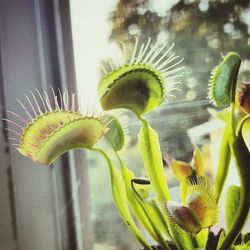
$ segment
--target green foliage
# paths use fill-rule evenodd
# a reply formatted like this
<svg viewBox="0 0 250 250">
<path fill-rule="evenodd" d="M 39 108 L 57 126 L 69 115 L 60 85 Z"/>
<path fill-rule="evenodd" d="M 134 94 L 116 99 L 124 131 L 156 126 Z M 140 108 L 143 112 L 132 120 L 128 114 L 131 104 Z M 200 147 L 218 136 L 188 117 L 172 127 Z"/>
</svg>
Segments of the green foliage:
<svg viewBox="0 0 250 250">
<path fill-rule="evenodd" d="M 221 196 L 225 182 L 228 174 L 230 161 L 231 161 L 231 154 L 230 147 L 228 142 L 228 138 L 229 128 L 226 128 L 222 135 L 220 149 L 219 161 L 218 162 L 217 169 L 214 186 L 214 192 L 217 196 L 217 201 L 218 203 Z"/>
<path fill-rule="evenodd" d="M 166 224 L 164 216 L 158 208 L 157 203 L 153 200 L 146 200 L 148 197 L 148 191 L 141 193 L 141 188 L 138 187 L 141 185 L 145 186 L 150 186 L 150 182 L 148 180 L 141 178 L 134 178 L 134 173 L 126 167 L 118 154 L 117 156 L 121 166 L 123 179 L 126 189 L 127 199 L 128 197 L 129 204 L 136 218 L 152 237 L 154 239 L 161 245 L 166 249 L 169 249 L 169 247 L 165 240 L 166 238 L 170 239 L 170 237 L 167 224 Z"/>
<path fill-rule="evenodd" d="M 205 249 L 207 244 L 207 241 L 209 233 L 209 229 L 202 229 L 196 236 L 195 238 L 198 246 L 203 249 Z"/>
<path fill-rule="evenodd" d="M 174 174 L 176 178 L 180 181 L 185 177 L 187 177 L 191 175 L 192 173 L 192 168 L 190 164 L 182 161 L 178 161 L 173 159 L 170 163 L 171 170 L 172 169 Z"/>
<path fill-rule="evenodd" d="M 237 213 L 238 208 L 240 201 L 240 187 L 236 186 L 230 186 L 227 192 L 225 208 L 226 224 L 226 231 L 229 231 L 234 220 L 234 218 Z"/>
<path fill-rule="evenodd" d="M 197 175 L 199 176 L 203 176 L 204 174 L 204 166 L 201 150 L 196 146 L 195 146 L 193 154 L 193 165 L 195 169 Z"/>
<path fill-rule="evenodd" d="M 219 250 L 223 241 L 224 241 L 225 235 L 225 230 L 223 229 L 221 229 L 218 234 L 219 236 L 218 243 L 217 244 L 217 248 L 215 249 Z"/>
</svg>

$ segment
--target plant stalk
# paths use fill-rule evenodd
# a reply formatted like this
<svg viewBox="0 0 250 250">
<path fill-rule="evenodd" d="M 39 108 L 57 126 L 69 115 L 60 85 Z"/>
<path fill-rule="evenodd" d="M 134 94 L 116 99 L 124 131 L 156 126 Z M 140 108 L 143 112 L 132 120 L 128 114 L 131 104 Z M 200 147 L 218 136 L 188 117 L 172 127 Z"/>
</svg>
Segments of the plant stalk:
<svg viewBox="0 0 250 250">
<path fill-rule="evenodd" d="M 151 246 L 150 246 L 144 238 L 144 237 L 139 230 L 132 217 L 128 206 L 128 201 L 127 199 L 125 186 L 120 172 L 113 164 L 110 158 L 109 157 L 102 149 L 98 148 L 88 148 L 91 150 L 99 153 L 103 156 L 106 161 L 109 168 L 110 177 L 111 183 L 111 189 L 113 197 L 113 199 L 119 212 L 121 217 L 131 232 L 144 247 L 144 248 L 148 250 L 152 250 Z"/>
</svg>

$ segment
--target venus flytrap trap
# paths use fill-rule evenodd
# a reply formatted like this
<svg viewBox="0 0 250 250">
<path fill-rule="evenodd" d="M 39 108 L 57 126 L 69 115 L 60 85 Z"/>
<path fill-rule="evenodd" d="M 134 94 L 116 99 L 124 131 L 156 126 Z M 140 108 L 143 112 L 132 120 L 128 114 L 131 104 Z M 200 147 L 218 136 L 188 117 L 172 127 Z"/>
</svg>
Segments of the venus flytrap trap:
<svg viewBox="0 0 250 250">
<path fill-rule="evenodd" d="M 181 204 L 176 202 L 172 203 L 169 202 L 165 204 L 165 209 L 175 223 L 181 228 L 195 237 L 198 246 L 204 248 L 206 247 L 208 235 L 208 228 L 209 228 L 217 223 L 218 211 L 218 207 L 216 203 L 216 194 L 213 192 L 211 184 L 208 178 L 204 176 L 204 166 L 201 153 L 198 147 L 195 147 L 191 163 L 175 160 L 171 156 L 167 156 L 167 161 L 170 168 L 172 169 L 175 176 L 180 183 L 180 194 Z"/>
<path fill-rule="evenodd" d="M 158 198 L 164 198 L 170 200 L 170 195 L 165 180 L 162 162 L 162 158 L 159 145 L 157 133 L 152 129 L 146 120 L 142 115 L 158 107 L 164 100 L 166 95 L 168 95 L 166 90 L 170 91 L 174 84 L 169 84 L 169 90 L 166 86 L 166 81 L 177 78 L 183 74 L 178 72 L 182 71 L 183 67 L 174 68 L 183 61 L 173 53 L 169 56 L 173 45 L 166 49 L 167 41 L 161 46 L 158 42 L 150 48 L 151 40 L 149 37 L 147 44 L 142 44 L 140 49 L 138 45 L 138 38 L 136 38 L 134 49 L 130 60 L 106 73 L 100 81 L 98 88 L 98 92 L 101 104 L 104 110 L 120 108 L 125 108 L 133 112 L 142 123 L 142 128 L 138 136 L 143 160 L 152 185 Z"/>
<path fill-rule="evenodd" d="M 169 56 L 168 55 L 172 49 L 173 45 L 166 50 L 167 42 L 162 45 L 156 44 L 150 48 L 151 39 L 149 38 L 147 43 L 138 48 L 138 38 L 136 38 L 134 49 L 130 60 L 106 73 L 100 81 L 98 88 L 98 92 L 101 104 L 104 110 L 120 108 L 125 108 L 131 110 L 141 121 L 143 126 L 138 136 L 143 160 L 148 174 L 151 180 L 152 185 L 158 197 L 170 200 L 170 195 L 165 180 L 160 149 L 157 134 L 150 126 L 142 115 L 157 107 L 163 102 L 166 95 L 166 80 L 174 79 L 182 75 L 183 73 L 175 74 L 182 71 L 183 67 L 174 68 L 183 61 L 173 53 Z M 174 84 L 169 85 L 169 93 Z"/>
<path fill-rule="evenodd" d="M 174 80 L 183 75 L 184 66 L 176 67 L 184 60 L 174 53 L 170 54 L 174 44 L 167 48 L 168 42 L 166 42 L 162 45 L 157 42 L 154 46 L 150 47 L 151 43 L 151 38 L 149 38 L 146 44 L 138 45 L 139 42 L 137 36 L 136 38 L 134 48 L 130 59 L 124 62 L 120 65 L 115 65 L 111 62 L 111 66 L 110 70 L 104 69 L 105 74 L 101 79 L 98 88 L 98 93 L 103 110 L 108 110 L 118 108 L 126 108 L 135 113 L 138 117 L 158 107 L 164 100 L 167 95 L 170 95 L 170 92 L 175 89 L 179 82 Z M 168 85 L 166 90 L 166 81 L 169 81 Z M 124 46 L 124 54 L 126 54 L 126 49 Z"/>
<path fill-rule="evenodd" d="M 13 120 L 5 119 L 10 123 L 15 125 L 16 130 L 8 129 L 17 136 L 15 146 L 19 152 L 35 161 L 49 166 L 52 163 L 62 154 L 73 148 L 90 148 L 104 135 L 107 130 L 107 125 L 100 115 L 91 114 L 91 115 L 81 113 L 75 102 L 75 94 L 71 94 L 71 102 L 69 105 L 69 95 L 66 91 L 63 96 L 59 91 L 59 99 L 55 94 L 54 90 L 51 87 L 54 101 L 53 106 L 49 99 L 46 91 L 45 93 L 46 99 L 43 98 L 40 92 L 37 89 L 35 94 L 31 91 L 31 98 L 26 94 L 26 98 L 30 106 L 31 112 L 28 109 L 22 102 L 18 101 L 26 113 L 29 118 L 25 118 L 13 112 L 9 112 L 13 118 L 17 118 L 20 124 Z M 32 105 L 32 100 L 36 104 Z"/>
<path fill-rule="evenodd" d="M 231 52 L 224 58 L 222 63 L 214 69 L 209 86 L 209 99 L 217 107 L 223 108 L 230 107 L 230 111 L 222 141 L 219 162 L 214 187 L 204 173 L 204 162 L 199 148 L 195 147 L 192 161 L 188 163 L 176 160 L 168 156 L 168 163 L 180 184 L 180 202 L 172 201 L 163 167 L 162 156 L 157 132 L 150 125 L 144 115 L 160 106 L 165 99 L 173 90 L 178 89 L 179 79 L 183 74 L 184 66 L 179 66 L 183 60 L 172 51 L 174 45 L 168 46 L 168 42 L 152 44 L 150 38 L 145 44 L 139 45 L 139 39 L 135 38 L 135 45 L 129 60 L 120 65 L 115 65 L 111 60 L 108 68 L 103 67 L 104 74 L 99 83 L 98 92 L 101 104 L 105 112 L 97 114 L 80 111 L 82 106 L 77 104 L 79 98 L 74 94 L 62 93 L 51 88 L 52 98 L 51 102 L 47 92 L 41 93 L 37 90 L 26 96 L 29 108 L 19 101 L 28 118 L 23 117 L 13 112 L 8 112 L 14 119 L 5 119 L 17 129 L 8 128 L 9 132 L 13 134 L 16 148 L 24 155 L 39 163 L 50 165 L 62 154 L 72 149 L 78 148 L 90 150 L 101 154 L 106 161 L 110 177 L 111 189 L 114 202 L 121 217 L 131 232 L 146 250 L 152 248 L 140 230 L 140 226 L 164 250 L 173 249 L 173 244 L 179 249 L 187 250 L 200 249 L 210 249 L 208 243 L 208 233 L 211 227 L 218 222 L 218 205 L 229 168 L 230 159 L 232 154 L 238 169 L 241 182 L 241 187 L 233 187 L 228 191 L 226 219 L 227 223 L 226 231 L 222 230 L 216 247 L 221 250 L 234 249 L 240 249 L 232 244 L 239 234 L 247 218 L 250 202 L 250 186 L 248 182 L 250 175 L 250 155 L 242 134 L 242 129 L 249 118 L 249 114 L 239 120 L 235 115 L 235 98 L 237 78 L 241 60 L 237 54 Z M 112 110 L 121 108 L 130 110 L 142 124 L 138 136 L 139 149 L 148 177 L 137 177 L 126 165 L 120 153 L 125 148 L 127 133 L 125 123 Z M 250 109 L 249 98 L 249 86 L 240 85 L 239 96 L 239 102 L 247 113 Z M 117 158 L 116 164 L 107 153 L 97 143 L 102 139 L 106 140 Z M 244 242 L 243 247 L 247 248 L 249 244 Z M 234 214 L 230 213 L 230 209 L 234 210 Z M 239 201 L 239 207 L 235 204 Z"/>
</svg>

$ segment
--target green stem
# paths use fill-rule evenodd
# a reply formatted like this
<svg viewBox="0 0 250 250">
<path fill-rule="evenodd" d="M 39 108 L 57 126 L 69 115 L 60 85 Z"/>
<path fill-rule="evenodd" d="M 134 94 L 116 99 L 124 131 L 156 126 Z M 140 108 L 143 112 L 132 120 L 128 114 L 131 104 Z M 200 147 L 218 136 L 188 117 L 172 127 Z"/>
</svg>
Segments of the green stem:
<svg viewBox="0 0 250 250">
<path fill-rule="evenodd" d="M 229 128 L 228 121 L 225 130 L 224 130 L 220 148 L 220 152 L 218 164 L 217 169 L 214 186 L 214 193 L 216 196 L 216 200 L 218 204 L 223 190 L 223 189 L 228 173 L 231 157 L 231 153 L 228 141 L 228 136 Z"/>
<path fill-rule="evenodd" d="M 250 170 L 249 166 L 250 162 L 250 154 L 242 136 L 242 132 L 241 128 L 236 136 L 235 129 L 235 119 L 234 115 L 235 101 L 235 92 L 236 84 L 233 84 L 231 89 L 230 96 L 231 101 L 230 102 L 230 117 L 229 127 L 230 125 L 229 134 L 229 139 L 228 139 L 232 155 L 234 159 L 237 169 L 240 181 L 240 203 L 234 220 L 231 225 L 231 227 L 222 244 L 219 250 L 228 250 L 231 246 L 239 234 L 247 218 L 248 213 L 250 204 L 250 187 L 249 183 L 250 175 Z"/>
<path fill-rule="evenodd" d="M 125 186 L 120 172 L 113 164 L 111 160 L 107 154 L 102 150 L 99 148 L 90 148 L 90 150 L 95 151 L 101 154 L 105 159 L 109 168 L 110 177 L 111 181 L 111 189 L 114 201 L 122 218 L 127 226 L 132 233 L 137 239 L 147 250 L 151 250 L 152 249 L 143 236 L 137 227 L 130 213 L 130 211 L 128 205 L 128 201 L 127 199 Z"/>
<path fill-rule="evenodd" d="M 234 113 L 235 105 L 235 101 L 234 98 L 230 105 L 230 109 L 229 124 L 229 134 L 230 138 L 228 139 L 232 139 L 235 138 L 236 134 L 235 127 L 235 117 Z"/>
<path fill-rule="evenodd" d="M 197 245 L 198 243 L 198 247 L 203 248 L 203 249 L 206 248 L 207 241 L 209 233 L 209 229 L 208 228 L 204 228 L 206 229 L 202 229 L 196 236 L 195 238 L 196 240 Z"/>
<path fill-rule="evenodd" d="M 150 234 L 164 249 L 169 250 L 171 250 L 170 249 L 165 239 L 162 234 L 163 233 L 167 234 L 168 236 L 168 233 L 165 228 L 160 225 L 156 226 L 154 220 L 155 219 L 160 223 L 162 222 L 157 218 L 156 217 L 158 214 L 152 211 L 152 206 L 151 208 L 150 204 L 145 203 L 141 196 L 139 195 L 133 185 L 133 182 L 131 178 L 133 173 L 129 170 L 127 168 L 117 152 L 115 150 L 115 153 L 120 164 L 122 171 L 123 180 L 124 180 L 126 188 L 128 200 L 129 200 L 130 204 L 135 216 Z M 165 231 L 160 232 L 159 228 L 163 228 L 164 230 Z"/>
<path fill-rule="evenodd" d="M 148 220 L 150 220 L 152 228 L 154 229 L 154 233 L 155 232 L 159 243 L 163 249 L 167 250 L 171 250 L 165 240 L 162 236 L 162 233 L 158 231 L 157 227 L 155 226 L 153 222 L 149 216 L 147 212 L 147 209 L 144 207 L 148 205 L 146 204 L 144 204 L 143 201 L 142 197 L 138 194 L 134 187 L 133 182 L 132 180 L 131 183 L 132 188 L 136 195 L 137 199 L 137 201 L 139 205 L 143 211 L 146 216 Z"/>
<path fill-rule="evenodd" d="M 240 179 L 240 203 L 234 220 L 229 231 L 224 240 L 219 250 L 228 250 L 232 244 L 239 234 L 247 218 L 250 204 L 250 187 L 249 183 L 250 177 L 250 171 L 249 167 L 250 161 L 250 154 L 244 142 L 242 135 L 240 133 L 234 141 L 231 146 L 232 154 L 235 160 L 235 164 L 236 164 Z"/>
</svg>

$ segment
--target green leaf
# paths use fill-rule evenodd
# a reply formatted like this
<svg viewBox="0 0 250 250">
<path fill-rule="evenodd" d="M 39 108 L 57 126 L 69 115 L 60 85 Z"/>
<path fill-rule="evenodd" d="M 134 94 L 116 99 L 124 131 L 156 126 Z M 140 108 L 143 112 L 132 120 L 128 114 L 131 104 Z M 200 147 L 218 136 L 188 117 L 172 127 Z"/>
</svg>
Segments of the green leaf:
<svg viewBox="0 0 250 250">
<path fill-rule="evenodd" d="M 204 165 L 201 152 L 199 148 L 196 145 L 193 153 L 193 162 L 192 162 L 195 169 L 197 175 L 200 176 L 204 175 Z"/>
<path fill-rule="evenodd" d="M 178 249 L 185 250 L 193 250 L 194 248 L 194 246 L 190 235 L 181 229 L 177 227 L 176 226 L 176 225 L 169 220 L 168 222 L 169 228 L 170 233 Z"/>
<path fill-rule="evenodd" d="M 140 196 L 142 200 L 149 198 L 150 191 L 152 188 L 151 189 L 151 184 L 149 180 L 144 178 L 138 178 L 138 177 L 130 180 L 133 184 L 133 188 L 136 193 Z"/>
<path fill-rule="evenodd" d="M 136 194 L 131 187 L 131 182 L 134 177 L 134 173 L 130 170 L 126 168 L 126 167 L 123 163 L 119 157 L 121 163 L 123 179 L 126 187 L 126 192 L 129 203 L 137 220 L 139 221 L 151 236 L 160 244 L 166 244 L 166 238 L 170 239 L 169 233 L 164 219 L 161 215 L 159 210 L 153 202 L 147 202 L 143 200 L 138 198 Z"/>
<path fill-rule="evenodd" d="M 221 245 L 224 240 L 225 236 L 225 230 L 223 229 L 221 229 L 218 234 L 219 234 L 219 237 L 216 250 L 220 250 Z"/>
<path fill-rule="evenodd" d="M 231 226 L 238 209 L 240 201 L 240 187 L 232 185 L 233 186 L 230 186 L 227 193 L 225 206 L 226 224 L 226 229 L 227 231 L 230 230 Z"/>
<path fill-rule="evenodd" d="M 202 229 L 196 236 L 195 238 L 197 243 L 199 247 L 205 249 L 206 247 L 208 237 L 209 231 L 208 229 Z"/>
<path fill-rule="evenodd" d="M 241 185 L 241 189 L 240 202 L 238 207 L 237 212 L 234 217 L 230 228 L 221 246 L 221 250 L 227 250 L 239 234 L 247 218 L 249 210 L 250 202 L 250 187 L 249 183 L 250 177 L 250 170 L 249 166 L 250 158 L 250 153 L 246 145 L 242 136 L 241 125 L 237 133 L 236 137 L 229 138 L 229 142 L 231 151 L 238 171 Z M 247 116 L 241 123 L 242 126 L 244 121 L 249 118 Z"/>
<path fill-rule="evenodd" d="M 219 202 L 223 189 L 228 173 L 231 159 L 231 153 L 228 141 L 229 134 L 229 130 L 228 123 L 227 124 L 227 128 L 224 130 L 222 138 L 220 147 L 220 151 L 217 169 L 214 185 L 214 192 L 217 196 L 216 201 L 217 199 L 217 203 Z"/>
<path fill-rule="evenodd" d="M 170 201 L 170 196 L 167 184 L 163 167 L 161 150 L 160 149 L 159 141 L 157 133 L 151 128 L 147 121 L 141 118 L 143 125 L 138 135 L 141 154 L 147 172 L 152 185 L 158 199 L 166 201 Z M 176 224 L 172 223 L 168 216 L 168 225 L 170 233 L 175 243 L 179 249 L 188 250 L 192 250 L 194 249 L 192 241 L 190 235 L 182 230 L 176 230 Z"/>
<path fill-rule="evenodd" d="M 126 193 L 129 203 L 135 215 L 137 220 L 141 223 L 151 236 L 157 241 L 157 237 L 155 232 L 151 224 L 151 223 L 145 214 L 145 213 L 139 204 L 131 188 L 131 181 L 134 177 L 134 173 L 126 168 L 124 164 L 122 167 L 122 175 L 124 183 L 125 183 Z"/>
<path fill-rule="evenodd" d="M 131 215 L 128 205 L 128 201 L 126 191 L 126 189 L 121 172 L 114 166 L 112 162 L 108 156 L 105 152 L 98 148 L 93 148 L 90 150 L 96 151 L 102 154 L 106 161 L 108 165 L 109 169 L 111 184 L 111 189 L 113 197 L 113 199 L 117 207 L 121 217 L 132 233 L 143 246 L 147 249 L 151 249 L 150 245 L 147 242 L 144 237 L 139 230 L 134 221 Z"/>
<path fill-rule="evenodd" d="M 167 182 L 165 176 L 162 160 L 162 156 L 157 132 L 152 129 L 146 120 L 142 120 L 143 126 L 140 131 L 138 136 L 141 155 L 149 178 L 151 182 L 153 188 L 156 194 L 157 198 L 166 200 L 170 200 L 170 194 L 168 189 Z"/>
<path fill-rule="evenodd" d="M 186 205 L 187 196 L 187 192 L 189 183 L 189 179 L 190 178 L 186 177 L 182 179 L 180 183 L 180 193 L 181 203 L 184 205 Z"/>
</svg>

